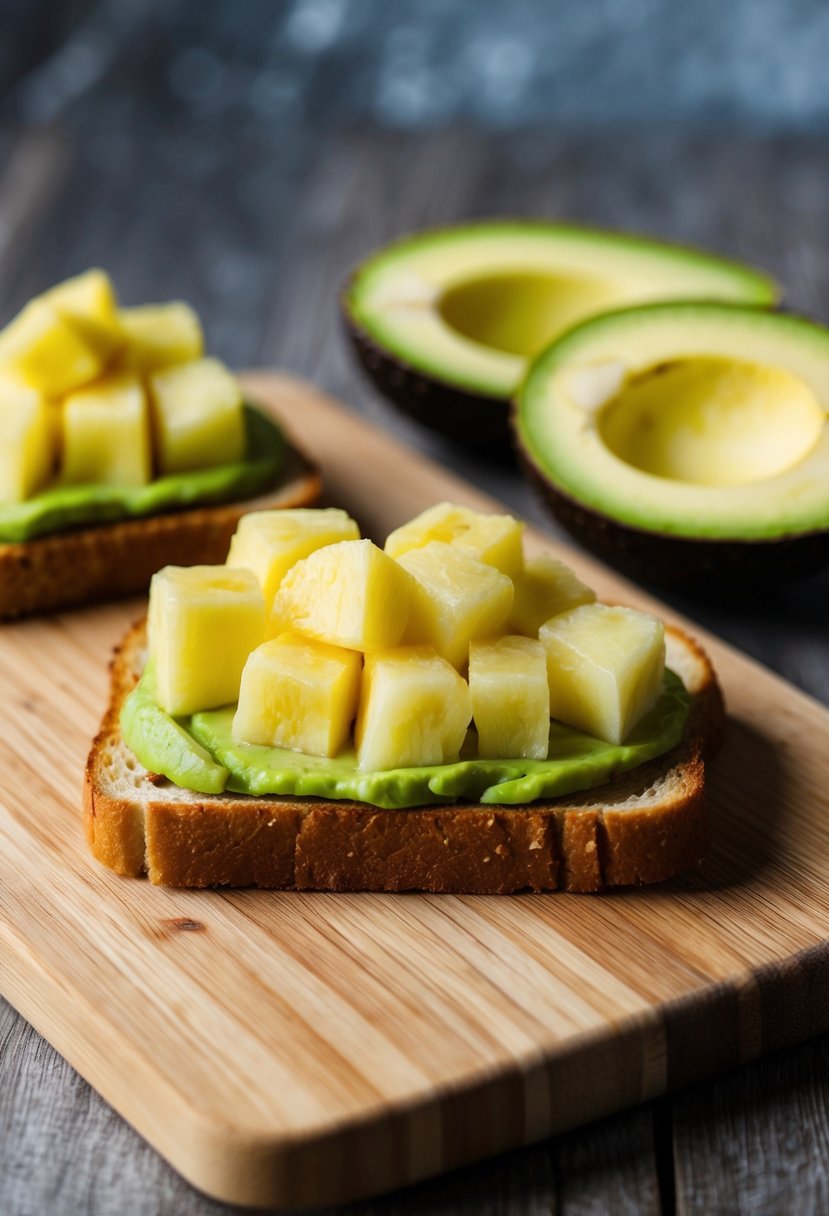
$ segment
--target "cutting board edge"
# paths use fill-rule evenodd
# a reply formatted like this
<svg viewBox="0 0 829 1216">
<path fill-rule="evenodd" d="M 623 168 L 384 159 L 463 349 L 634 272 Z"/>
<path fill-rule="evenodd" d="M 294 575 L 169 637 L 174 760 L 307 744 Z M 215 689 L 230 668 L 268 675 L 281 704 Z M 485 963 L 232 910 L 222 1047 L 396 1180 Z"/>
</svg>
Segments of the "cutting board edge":
<svg viewBox="0 0 829 1216">
<path fill-rule="evenodd" d="M 183 1097 L 164 1114 L 182 1140 L 171 1147 L 166 1128 L 130 1108 L 129 1074 L 97 1077 L 78 1054 L 82 1036 L 64 1038 L 40 1022 L 40 995 L 48 1001 L 63 989 L 41 970 L 42 990 L 3 984 L 3 995 L 157 1152 L 194 1187 L 218 1201 L 254 1208 L 277 1206 L 302 1208 L 350 1202 L 403 1187 L 573 1129 L 746 1064 L 764 1054 L 791 1046 L 829 1030 L 829 944 L 829 940 L 798 952 L 779 964 L 770 964 L 618 1019 L 611 1036 L 597 1030 L 574 1035 L 559 1047 L 539 1048 L 499 1068 L 468 1074 L 428 1094 L 366 1110 L 357 1118 L 317 1124 L 289 1134 L 206 1121 Z M 801 997 L 796 1015 L 791 1014 L 791 983 L 798 983 Z M 443 1146 L 440 1153 L 423 1154 L 423 1144 Z"/>
<path fill-rule="evenodd" d="M 129 1073 L 98 1072 L 84 1059 L 85 1039 L 70 1026 L 60 1032 L 40 1012 L 65 992 L 57 980 L 41 970 L 36 983 L 2 984 L 2 994 L 86 1081 L 193 1187 L 219 1201 L 254 1208 L 279 1206 L 297 1209 L 349 1202 L 410 1185 L 608 1115 L 665 1091 L 656 1087 L 643 1094 L 639 1076 L 644 1064 L 648 1031 L 658 1033 L 658 1014 L 646 1009 L 621 1022 L 611 1038 L 597 1031 L 573 1037 L 559 1052 L 534 1051 L 532 1060 L 520 1060 L 477 1076 L 457 1078 L 454 1083 L 403 1102 L 365 1111 L 357 1118 L 280 1134 L 201 1120 L 197 1109 L 187 1102 L 163 1107 L 163 1120 L 130 1107 Z M 619 1044 L 630 1044 L 622 1084 L 608 1085 Z M 602 1102 L 586 1103 L 591 1071 L 599 1074 L 592 1085 Z M 530 1092 L 543 1109 L 528 1111 Z M 574 1115 L 569 1095 L 583 1107 Z M 550 1096 L 555 1089 L 559 1096 L 555 1108 Z"/>
</svg>

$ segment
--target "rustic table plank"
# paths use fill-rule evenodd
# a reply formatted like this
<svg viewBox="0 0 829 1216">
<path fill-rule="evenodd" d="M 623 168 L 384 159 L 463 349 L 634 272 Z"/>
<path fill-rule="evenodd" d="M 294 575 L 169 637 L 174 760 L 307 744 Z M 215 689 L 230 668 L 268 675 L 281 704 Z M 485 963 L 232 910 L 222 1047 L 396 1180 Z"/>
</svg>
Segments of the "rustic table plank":
<svg viewBox="0 0 829 1216">
<path fill-rule="evenodd" d="M 48 1212 L 77 1216 L 109 1216 L 121 1212 L 136 1216 L 212 1216 L 228 1209 L 199 1195 L 146 1144 L 5 1001 L 0 1000 L 0 1210 L 7 1216 L 41 1216 Z"/>
<path fill-rule="evenodd" d="M 711 1084 L 695 1087 L 673 1100 L 673 1125 L 676 1148 L 676 1210 L 679 1216 L 707 1216 L 719 1212 L 743 1216 L 775 1216 L 789 1210 L 801 1216 L 819 1216 L 829 1210 L 829 1045 L 825 1038 L 800 1048 L 780 1053 Z"/>
<path fill-rule="evenodd" d="M 236 365 L 273 362 L 306 375 L 555 532 L 514 470 L 451 447 L 395 415 L 365 386 L 345 354 L 333 300 L 346 272 L 369 248 L 413 227 L 491 213 L 554 215 L 647 230 L 702 244 L 764 264 L 785 281 L 791 305 L 825 318 L 829 312 L 829 261 L 822 204 L 829 182 L 822 140 L 692 140 L 665 136 L 552 138 L 541 134 L 487 138 L 463 130 L 413 139 L 354 132 L 331 141 L 238 142 L 213 146 L 209 133 L 183 129 L 140 135 L 127 147 L 103 126 L 77 141 L 56 132 L 3 131 L 0 184 L 0 311 L 3 319 L 33 291 L 92 262 L 105 262 L 130 302 L 163 293 L 188 297 L 203 314 L 212 348 Z M 356 1213 L 452 1212 L 576 1214 L 670 1210 L 674 1184 L 678 1212 L 818 1210 L 826 1209 L 826 1044 L 820 1041 L 677 1097 L 398 1195 L 348 1209 Z M 188 1188 L 6 1004 L 0 1003 L 0 1211 L 16 1216 L 52 1211 L 83 1214 L 230 1213 Z M 821 576 L 736 613 L 711 604 L 678 606 L 824 700 L 829 699 L 829 576 Z M 665 1127 L 672 1138 L 677 1177 L 671 1177 Z"/>
</svg>

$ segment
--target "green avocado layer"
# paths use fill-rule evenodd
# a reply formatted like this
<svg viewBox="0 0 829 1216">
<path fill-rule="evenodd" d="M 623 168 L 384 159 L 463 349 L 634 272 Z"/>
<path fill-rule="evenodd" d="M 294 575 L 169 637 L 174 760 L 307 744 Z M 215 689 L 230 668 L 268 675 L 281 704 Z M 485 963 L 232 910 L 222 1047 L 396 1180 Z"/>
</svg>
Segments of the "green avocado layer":
<svg viewBox="0 0 829 1216">
<path fill-rule="evenodd" d="M 151 771 L 166 775 L 177 785 L 203 793 L 216 794 L 224 791 L 229 775 L 228 770 L 216 761 L 206 749 L 200 746 L 189 732 L 185 723 L 181 723 L 163 711 L 157 703 L 154 670 L 149 664 L 136 687 L 125 700 L 120 721 L 123 737 L 142 765 Z"/>
<path fill-rule="evenodd" d="M 459 763 L 375 772 L 360 772 L 350 746 L 332 760 L 310 756 L 294 751 L 235 743 L 231 734 L 234 706 L 196 714 L 192 718 L 173 720 L 156 703 L 153 672 L 150 666 L 126 701 L 120 718 L 124 740 L 147 769 L 163 774 L 177 785 L 209 794 L 225 790 L 254 795 L 291 795 L 358 801 L 385 808 L 406 808 L 462 800 L 497 805 L 518 805 L 593 788 L 670 750 L 681 739 L 691 700 L 679 677 L 666 670 L 663 692 L 652 710 L 641 720 L 623 745 L 609 744 L 552 721 L 548 760 L 483 760 L 476 757 L 476 735 L 470 730 Z"/>
<path fill-rule="evenodd" d="M 252 498 L 273 486 L 279 478 L 285 461 L 286 443 L 279 426 L 246 403 L 244 410 L 247 438 L 247 453 L 244 460 L 226 465 L 161 477 L 144 486 L 128 487 L 101 485 L 64 486 L 53 485 L 23 503 L 0 503 L 0 542 L 21 542 L 75 528 L 155 515 L 210 504 L 217 504 Z"/>
</svg>

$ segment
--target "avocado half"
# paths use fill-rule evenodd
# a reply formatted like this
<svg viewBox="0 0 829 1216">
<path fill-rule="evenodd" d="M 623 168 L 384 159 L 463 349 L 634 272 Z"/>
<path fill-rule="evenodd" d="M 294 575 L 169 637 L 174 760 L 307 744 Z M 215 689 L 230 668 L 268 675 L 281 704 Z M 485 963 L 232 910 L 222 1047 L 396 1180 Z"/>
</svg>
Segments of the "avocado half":
<svg viewBox="0 0 829 1216">
<path fill-rule="evenodd" d="M 663 299 L 717 299 L 759 306 L 773 306 L 779 294 L 774 281 L 752 268 L 703 253 L 642 238 L 545 222 L 495 220 L 422 232 L 382 248 L 356 269 L 340 297 L 345 325 L 358 358 L 384 397 L 420 422 L 466 444 L 501 446 L 508 438 L 508 403 L 523 379 L 531 360 L 562 332 L 591 316 L 625 306 Z"/>
<path fill-rule="evenodd" d="M 696 590 L 740 590 L 812 572 L 829 562 L 829 330 L 799 317 L 721 303 L 685 302 L 647 305 L 609 313 L 581 324 L 548 347 L 532 366 L 514 404 L 513 424 L 520 457 L 559 520 L 580 542 L 640 579 Z"/>
</svg>

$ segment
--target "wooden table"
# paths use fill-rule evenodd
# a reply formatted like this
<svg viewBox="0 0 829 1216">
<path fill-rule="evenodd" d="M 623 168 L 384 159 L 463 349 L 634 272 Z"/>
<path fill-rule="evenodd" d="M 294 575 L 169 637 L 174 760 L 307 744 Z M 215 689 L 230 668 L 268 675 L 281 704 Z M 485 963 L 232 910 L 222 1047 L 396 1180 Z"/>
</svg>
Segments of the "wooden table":
<svg viewBox="0 0 829 1216">
<path fill-rule="evenodd" d="M 756 261 L 783 280 L 791 307 L 829 317 L 829 246 L 824 228 L 829 166 L 820 141 L 691 140 L 660 135 L 560 137 L 536 134 L 490 138 L 462 130 L 413 138 L 352 131 L 324 137 L 238 136 L 170 126 L 125 140 L 102 123 L 94 131 L 0 129 L 0 320 L 49 282 L 96 263 L 109 267 L 125 302 L 180 296 L 191 300 L 205 320 L 210 348 L 234 365 L 279 365 L 308 376 L 410 443 L 431 453 L 533 520 L 551 526 L 512 465 L 492 463 L 426 435 L 388 410 L 356 375 L 340 336 L 335 294 L 349 267 L 371 247 L 407 230 L 464 216 L 503 214 L 557 216 L 665 235 Z M 829 1210 L 829 1040 L 819 1040 L 639 1109 L 409 1191 L 348 1208 L 359 1213 L 657 1213 L 816 1213 Z M 180 1216 L 231 1211 L 191 1190 L 11 1009 L 0 1000 L 0 1211 L 6 1216 L 38 1216 L 45 1211 L 80 1216 Z M 825 701 L 829 701 L 829 572 L 791 589 L 776 589 L 739 610 L 675 600 L 683 610 Z"/>
</svg>

